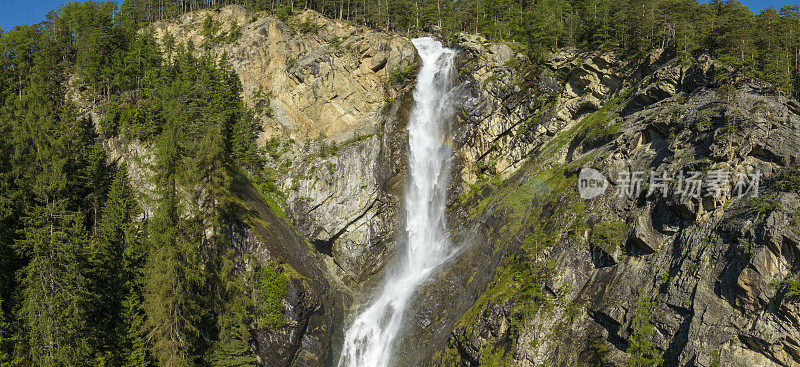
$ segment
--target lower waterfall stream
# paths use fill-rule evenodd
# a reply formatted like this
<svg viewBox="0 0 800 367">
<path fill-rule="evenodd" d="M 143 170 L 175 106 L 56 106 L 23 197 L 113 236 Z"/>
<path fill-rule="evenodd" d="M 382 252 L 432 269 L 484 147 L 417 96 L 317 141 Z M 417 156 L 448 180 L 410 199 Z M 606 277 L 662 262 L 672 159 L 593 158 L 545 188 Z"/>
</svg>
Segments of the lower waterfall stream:
<svg viewBox="0 0 800 367">
<path fill-rule="evenodd" d="M 400 333 L 404 314 L 415 291 L 431 273 L 434 269 L 448 259 L 451 252 L 445 229 L 446 225 L 445 206 L 449 172 L 448 161 L 452 153 L 446 145 L 446 124 L 453 115 L 453 110 L 448 93 L 452 86 L 454 50 L 443 47 L 441 43 L 428 37 L 412 40 L 422 60 L 414 93 L 414 103 L 408 123 L 409 140 L 408 145 L 409 176 L 405 190 L 406 227 L 407 237 L 405 252 L 395 270 L 388 274 L 382 288 L 355 319 L 345 332 L 345 339 L 338 365 L 342 367 L 384 367 L 390 364 L 393 344 Z"/>
</svg>

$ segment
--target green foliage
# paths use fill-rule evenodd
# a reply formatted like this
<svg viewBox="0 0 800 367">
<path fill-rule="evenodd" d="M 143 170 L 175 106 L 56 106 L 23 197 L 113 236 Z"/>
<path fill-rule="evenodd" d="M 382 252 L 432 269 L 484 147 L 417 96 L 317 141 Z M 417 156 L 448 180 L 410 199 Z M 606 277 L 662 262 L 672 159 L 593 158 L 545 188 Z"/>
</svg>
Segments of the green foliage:
<svg viewBox="0 0 800 367">
<path fill-rule="evenodd" d="M 764 218 L 779 207 L 780 203 L 777 198 L 773 196 L 763 195 L 758 195 L 760 196 L 751 199 L 750 204 L 755 210 L 759 218 Z"/>
<path fill-rule="evenodd" d="M 781 169 L 778 175 L 775 180 L 776 182 L 776 189 L 786 192 L 796 192 L 800 191 L 800 166 L 796 165 L 787 165 Z"/>
<path fill-rule="evenodd" d="M 491 234 L 498 243 L 521 241 L 519 249 L 513 254 L 506 258 L 485 291 L 459 321 L 459 327 L 467 328 L 474 323 L 479 314 L 490 304 L 512 304 L 511 322 L 508 340 L 490 349 L 482 351 L 482 358 L 497 362 L 508 355 L 503 352 L 508 345 L 516 343 L 525 321 L 559 305 L 564 305 L 565 323 L 571 322 L 583 312 L 580 305 L 564 298 L 569 291 L 568 283 L 561 286 L 558 299 L 553 299 L 545 285 L 554 272 L 552 261 L 540 258 L 542 251 L 570 237 L 569 233 L 582 231 L 585 226 L 586 209 L 575 191 L 575 176 L 567 176 L 561 166 L 519 180 L 497 181 L 485 187 L 477 204 L 469 203 L 476 217 L 488 211 L 503 212 L 505 225 Z"/>
<path fill-rule="evenodd" d="M 254 142 L 260 126 L 241 101 L 241 85 L 225 58 L 198 57 L 192 45 L 178 45 L 170 34 L 162 39 L 163 51 L 145 26 L 150 22 L 177 17 L 187 11 L 230 4 L 233 0 L 185 3 L 148 0 L 125 0 L 119 5 L 91 1 L 68 3 L 48 16 L 48 22 L 0 31 L 0 178 L 0 364 L 141 366 L 146 365 L 251 365 L 249 327 L 284 324 L 282 302 L 288 282 L 286 273 L 269 267 L 255 275 L 246 271 L 225 235 L 236 220 L 232 179 L 244 171 L 251 175 L 275 212 L 283 216 L 276 180 L 288 167 L 278 150 L 258 151 Z M 635 59 L 662 48 L 676 51 L 683 63 L 689 64 L 702 53 L 709 53 L 725 65 L 714 70 L 720 98 L 731 102 L 740 78 L 753 76 L 769 81 L 776 93 L 799 95 L 800 79 L 796 57 L 800 48 L 800 16 L 796 5 L 752 14 L 737 1 L 661 2 L 468 0 L 360 2 L 312 0 L 303 5 L 353 24 L 414 34 L 435 24 L 445 36 L 467 31 L 508 43 L 534 62 L 565 46 L 613 50 Z M 472 217 L 491 208 L 508 215 L 508 225 L 489 235 L 504 237 L 504 242 L 520 244 L 465 319 L 472 317 L 489 302 L 512 300 L 515 306 L 512 330 L 518 330 L 524 318 L 555 303 L 542 286 L 553 265 L 538 258 L 541 250 L 586 228 L 586 207 L 574 198 L 574 178 L 561 171 L 553 170 L 505 183 L 487 173 L 465 199 L 476 201 Z M 114 136 L 140 141 L 153 152 L 156 193 L 136 197 L 124 169 L 107 165 L 100 139 Z M 579 137 L 587 145 L 598 145 L 619 134 L 615 116 L 605 107 L 541 148 L 547 153 Z M 242 29 L 236 22 L 225 26 L 208 17 L 203 22 L 204 49 L 239 39 Z M 647 317 L 636 316 L 630 352 L 651 360 Z M 279 18 L 295 24 L 291 0 L 245 2 L 250 9 L 274 11 Z M 80 114 L 73 98 L 96 104 L 103 117 L 99 131 Z M 797 191 L 798 173 L 786 169 L 778 178 L 778 190 Z M 510 346 L 495 343 L 482 354 L 486 363 L 499 363 Z M 402 84 L 413 78 L 412 65 L 403 65 L 388 76 L 388 84 Z M 761 217 L 778 208 L 775 198 L 758 198 L 752 203 Z M 616 229 L 601 227 L 591 231 L 592 240 L 614 242 Z M 296 24 L 302 33 L 315 33 L 320 26 L 307 20 Z M 521 74 L 533 68 L 514 59 L 505 66 Z M 269 96 L 263 96 L 258 113 L 270 117 Z M 336 154 L 347 142 L 321 150 L 322 156 Z M 722 130 L 732 134 L 742 121 L 734 118 Z M 785 282 L 788 296 L 797 297 L 800 286 Z M 699 119 L 698 129 L 712 128 L 710 115 Z M 567 317 L 575 316 L 578 306 L 567 302 Z M 287 71 L 297 62 L 288 59 Z"/>
<path fill-rule="evenodd" d="M 241 27 L 235 19 L 231 21 L 230 27 L 227 33 L 227 42 L 232 43 L 238 40 L 242 35 L 242 31 Z"/>
<path fill-rule="evenodd" d="M 487 343 L 481 350 L 480 355 L 479 365 L 483 366 L 502 367 L 508 367 L 513 366 L 513 359 L 511 353 L 508 353 L 499 346 L 492 340 Z"/>
<path fill-rule="evenodd" d="M 223 25 L 219 22 L 214 20 L 211 15 L 207 15 L 204 19 L 203 26 L 201 34 L 204 38 L 204 48 L 209 49 L 221 43 L 231 43 L 236 41 L 241 37 L 242 33 L 241 28 L 236 20 L 232 20 L 227 31 L 223 31 Z"/>
<path fill-rule="evenodd" d="M 785 292 L 785 297 L 788 299 L 798 299 L 800 296 L 800 281 L 793 279 L 785 279 L 775 284 L 773 287 Z"/>
<path fill-rule="evenodd" d="M 112 341 L 111 346 L 120 354 L 112 353 L 107 357 L 110 363 L 116 365 L 140 365 L 148 363 L 150 359 L 146 346 L 146 332 L 144 328 L 144 313 L 141 307 L 141 293 L 142 271 L 147 253 L 139 234 L 140 229 L 137 220 L 140 210 L 132 188 L 128 180 L 126 167 L 117 168 L 103 207 L 96 237 L 96 250 L 93 261 L 95 271 L 94 292 L 101 295 L 100 302 L 103 306 L 103 310 L 98 316 L 102 319 L 111 320 L 107 327 L 101 330 L 104 340 Z"/>
<path fill-rule="evenodd" d="M 113 27 L 113 13 L 115 9 L 115 4 L 110 2 L 102 3 L 88 1 L 68 3 L 62 7 L 55 21 L 53 33 L 57 40 L 67 43 L 74 49 L 73 53 L 77 73 L 90 88 L 94 96 L 99 96 L 107 100 L 111 95 L 113 88 L 117 87 L 114 79 L 114 75 L 119 67 L 117 59 L 120 55 L 120 47 L 126 40 L 128 30 Z"/>
<path fill-rule="evenodd" d="M 285 220 L 287 220 L 286 214 L 282 208 L 285 204 L 286 196 L 280 189 L 278 185 L 278 179 L 287 173 L 291 164 L 290 159 L 282 160 L 283 155 L 289 147 L 291 140 L 286 140 L 282 141 L 277 138 L 272 138 L 267 140 L 260 153 L 267 161 L 272 163 L 263 165 L 261 169 L 248 177 L 249 181 L 253 183 L 274 213 Z"/>
<path fill-rule="evenodd" d="M 583 118 L 579 124 L 578 136 L 583 136 L 583 143 L 590 147 L 596 147 L 611 141 L 615 136 L 619 134 L 621 127 L 621 121 L 616 121 L 619 117 L 615 114 L 610 112 L 620 101 L 617 99 L 612 99 L 605 104 L 601 109 Z"/>
<path fill-rule="evenodd" d="M 90 313 L 95 297 L 90 291 L 88 260 L 89 254 L 88 237 L 80 214 L 66 209 L 64 200 L 47 205 L 33 207 L 22 220 L 25 227 L 25 236 L 15 244 L 20 252 L 32 260 L 21 271 L 22 300 L 19 313 L 25 332 L 28 358 L 38 364 L 47 366 L 64 365 L 74 365 L 93 357 L 92 341 L 87 336 L 91 335 Z"/>
<path fill-rule="evenodd" d="M 120 346 L 119 353 L 123 359 L 121 365 L 127 367 L 154 365 L 155 363 L 150 349 L 149 336 L 149 330 L 146 323 L 146 313 L 143 307 L 143 297 L 141 287 L 141 280 L 136 282 L 136 288 L 132 289 L 123 302 L 123 308 L 121 326 L 124 330 L 121 333 L 119 342 Z"/>
<path fill-rule="evenodd" d="M 284 1 L 284 3 L 280 5 L 275 9 L 275 13 L 278 19 L 284 22 L 288 22 L 288 17 L 292 14 L 294 9 L 292 8 L 291 4 L 285 3 Z"/>
<path fill-rule="evenodd" d="M 163 133 L 158 143 L 158 164 L 159 180 L 163 185 L 160 189 L 156 212 L 151 220 L 149 237 L 150 243 L 150 251 L 145 272 L 144 305 L 147 316 L 147 327 L 152 330 L 153 344 L 153 353 L 160 364 L 171 365 L 184 365 L 189 364 L 200 340 L 199 327 L 203 314 L 198 295 L 195 291 L 202 280 L 202 276 L 195 264 L 199 261 L 185 221 L 180 216 L 182 209 L 179 205 L 177 173 L 178 158 L 176 134 L 173 128 Z"/>
<path fill-rule="evenodd" d="M 83 361 L 94 360 L 107 351 L 101 325 L 94 321 L 102 312 L 98 305 L 102 299 L 93 285 L 96 277 L 93 261 L 93 248 L 89 236 L 96 226 L 97 215 L 105 188 L 105 158 L 88 121 L 78 118 L 77 108 L 66 99 L 64 60 L 74 60 L 75 45 L 83 44 L 77 40 L 66 47 L 62 43 L 63 22 L 53 28 L 33 27 L 18 27 L 3 36 L 0 42 L 6 53 L 0 55 L 0 62 L 4 68 L 0 75 L 0 99 L 3 103 L 0 113 L 0 129 L 5 135 L 0 147 L 11 151 L 0 153 L 0 274 L 0 297 L 4 300 L 1 322 L 13 322 L 14 328 L 2 330 L 1 354 L 15 350 L 13 358 L 41 365 L 73 365 Z"/>
<path fill-rule="evenodd" d="M 318 158 L 325 158 L 337 155 L 340 151 L 355 144 L 365 141 L 375 136 L 375 134 L 366 134 L 364 135 L 356 135 L 350 138 L 339 144 L 334 141 L 329 143 L 321 142 L 321 147 L 318 154 Z"/>
<path fill-rule="evenodd" d="M 407 63 L 402 63 L 392 70 L 387 78 L 387 85 L 393 86 L 403 84 L 410 80 L 414 78 L 414 73 L 411 65 Z"/>
<path fill-rule="evenodd" d="M 471 199 L 485 186 L 492 187 L 499 185 L 502 181 L 500 176 L 498 175 L 481 174 L 478 171 L 478 180 L 475 182 L 469 185 L 470 186 L 459 195 L 459 201 L 463 204 L 467 203 Z"/>
<path fill-rule="evenodd" d="M 316 34 L 321 28 L 321 26 L 317 24 L 315 20 L 306 18 L 298 24 L 298 29 L 301 33 L 306 34 Z"/>
<path fill-rule="evenodd" d="M 634 367 L 655 366 L 659 366 L 662 362 L 662 356 L 656 348 L 651 339 L 654 332 L 654 327 L 650 321 L 650 309 L 652 306 L 652 301 L 646 298 L 642 297 L 637 300 L 634 317 L 631 323 L 632 333 L 628 340 L 628 349 L 625 351 L 630 355 L 625 365 Z"/>
<path fill-rule="evenodd" d="M 459 32 L 477 33 L 493 41 L 506 41 L 518 51 L 525 52 L 534 63 L 563 47 L 594 48 L 617 51 L 630 58 L 640 58 L 660 49 L 673 50 L 683 65 L 689 65 L 703 52 L 722 61 L 732 69 L 731 82 L 739 76 L 756 76 L 768 81 L 778 93 L 800 94 L 800 68 L 795 57 L 800 47 L 800 12 L 797 5 L 765 9 L 755 15 L 739 1 L 722 1 L 700 2 L 667 0 L 649 1 L 642 0 L 616 1 L 605 0 L 589 1 L 584 0 L 570 1 L 547 0 L 526 2 L 513 0 L 456 0 L 418 1 L 404 0 L 352 2 L 348 0 L 311 0 L 302 4 L 328 17 L 381 30 L 392 30 L 402 34 L 418 34 L 433 27 L 440 28 L 444 38 L 451 39 Z M 235 0 L 196 2 L 189 6 L 179 2 L 158 2 L 154 0 L 124 0 L 118 13 L 119 23 L 129 30 L 137 30 L 143 23 L 172 18 L 192 10 L 243 3 Z M 290 0 L 244 2 L 245 6 L 256 11 L 268 11 L 284 22 L 292 23 L 298 2 Z M 92 47 L 105 47 L 116 42 L 114 34 L 92 38 Z M 319 27 L 309 20 L 303 20 L 297 25 L 301 33 L 315 33 Z M 731 95 L 733 83 L 727 83 L 719 90 L 724 99 Z M 228 42 L 236 38 L 232 28 L 228 36 Z M 209 24 L 210 35 L 219 31 Z"/>
<path fill-rule="evenodd" d="M 284 210 L 282 208 L 272 197 L 268 195 L 269 196 L 265 196 L 265 201 L 266 199 L 267 204 L 273 212 L 281 218 L 287 221 L 288 221 L 287 217 Z"/>
<path fill-rule="evenodd" d="M 253 97 L 256 109 L 263 115 L 270 118 L 275 117 L 273 112 L 270 104 L 271 94 L 268 92 L 265 93 L 260 87 L 255 93 L 254 97 Z"/>
<path fill-rule="evenodd" d="M 709 109 L 706 109 L 699 111 L 698 116 L 695 127 L 697 131 L 705 131 L 709 129 L 712 125 L 711 115 L 715 112 Z"/>
<path fill-rule="evenodd" d="M 622 247 L 626 228 L 625 223 L 621 222 L 604 222 L 599 223 L 592 228 L 589 239 L 591 243 L 606 249 L 611 250 Z"/>
<path fill-rule="evenodd" d="M 288 278 L 284 274 L 279 272 L 272 266 L 269 265 L 262 268 L 259 273 L 258 284 L 260 303 L 260 326 L 265 327 L 279 327 L 284 325 L 286 321 L 283 315 L 284 308 L 282 302 L 287 293 Z"/>
<path fill-rule="evenodd" d="M 533 177 L 517 187 L 509 187 L 504 193 L 502 203 L 516 221 L 510 228 L 513 232 L 518 229 L 516 222 L 518 220 L 520 225 L 533 225 L 536 215 L 528 210 L 531 205 L 531 199 L 540 195 L 544 195 L 548 200 L 535 209 L 542 210 L 544 206 L 549 204 L 559 206 L 564 205 L 566 210 L 576 208 L 566 203 L 575 200 L 577 196 L 575 190 L 576 176 L 566 176 L 563 168 L 559 167 L 546 171 L 538 173 Z M 575 218 L 571 215 L 564 220 Z M 536 229 L 532 232 L 536 233 Z"/>
<path fill-rule="evenodd" d="M 249 326 L 247 303 L 251 296 L 244 271 L 230 271 L 226 226 L 236 219 L 232 199 L 232 174 L 242 169 L 259 170 L 263 160 L 254 145 L 259 126 L 240 100 L 241 84 L 224 58 L 194 57 L 191 46 L 175 45 L 165 38 L 164 56 L 149 31 L 137 32 L 147 19 L 137 1 L 125 1 L 116 14 L 113 3 L 69 3 L 50 15 L 47 24 L 17 27 L 0 38 L 0 132 L 8 138 L 0 140 L 0 300 L 0 364 L 15 360 L 23 364 L 51 366 L 72 365 L 141 366 L 157 364 L 180 365 L 211 365 L 213 356 L 224 356 L 226 361 L 250 361 Z M 155 195 L 135 195 L 125 168 L 108 165 L 100 139 L 118 135 L 143 142 L 154 155 Z M 96 103 L 102 119 L 98 130 L 80 115 L 74 99 Z M 207 21 L 206 34 L 219 37 L 218 26 Z M 128 162 L 141 167 L 135 156 Z M 153 211 L 144 216 L 142 205 Z"/>
<path fill-rule="evenodd" d="M 721 367 L 720 354 L 719 350 L 716 350 L 712 352 L 712 359 L 710 365 L 710 367 Z"/>
<path fill-rule="evenodd" d="M 221 39 L 223 39 L 227 36 L 224 34 L 218 34 L 222 27 L 220 23 L 214 20 L 211 15 L 207 15 L 204 19 L 201 34 L 204 38 L 204 44 L 206 48 L 212 47 L 214 43 L 216 43 Z"/>
<path fill-rule="evenodd" d="M 247 281 L 252 281 L 249 273 L 241 274 L 236 265 L 236 252 L 229 248 L 224 258 L 220 273 L 221 279 L 225 279 L 222 295 L 223 308 L 217 320 L 219 331 L 219 338 L 214 344 L 211 351 L 211 365 L 220 367 L 251 366 L 255 365 L 255 359 L 250 352 L 250 343 L 251 335 L 249 327 L 252 322 L 255 306 L 247 291 Z"/>
<path fill-rule="evenodd" d="M 603 342 L 597 341 L 592 341 L 590 347 L 591 355 L 589 361 L 590 366 L 597 367 L 602 367 L 606 366 L 607 361 L 608 357 L 611 352 L 607 346 Z"/>
<path fill-rule="evenodd" d="M 0 366 L 4 367 L 8 367 L 12 366 L 13 356 L 13 346 L 17 341 L 13 332 L 11 323 L 8 317 L 6 317 L 3 307 L 3 301 L 0 297 Z"/>
</svg>

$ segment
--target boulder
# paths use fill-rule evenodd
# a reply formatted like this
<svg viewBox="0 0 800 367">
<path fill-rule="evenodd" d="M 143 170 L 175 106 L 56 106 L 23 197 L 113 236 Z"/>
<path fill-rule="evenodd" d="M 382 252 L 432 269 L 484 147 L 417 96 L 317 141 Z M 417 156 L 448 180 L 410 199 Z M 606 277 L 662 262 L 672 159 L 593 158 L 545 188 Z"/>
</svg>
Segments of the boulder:
<svg viewBox="0 0 800 367">
<path fill-rule="evenodd" d="M 641 214 L 636 216 L 635 219 L 629 240 L 636 248 L 647 253 L 653 253 L 659 251 L 663 239 L 661 234 L 659 233 L 653 228 L 649 210 Z"/>
</svg>

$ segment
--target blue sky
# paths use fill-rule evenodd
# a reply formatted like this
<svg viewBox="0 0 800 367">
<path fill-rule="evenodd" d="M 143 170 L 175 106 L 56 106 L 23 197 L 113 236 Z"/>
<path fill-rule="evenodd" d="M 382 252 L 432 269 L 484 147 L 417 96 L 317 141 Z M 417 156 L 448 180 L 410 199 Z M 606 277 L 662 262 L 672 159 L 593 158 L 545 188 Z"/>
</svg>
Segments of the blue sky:
<svg viewBox="0 0 800 367">
<path fill-rule="evenodd" d="M 16 25 L 37 23 L 41 21 L 45 20 L 46 14 L 51 10 L 58 8 L 62 4 L 70 1 L 40 0 L 24 0 L 20 1 L 14 0 L 0 0 L 0 26 L 4 31 L 10 29 Z"/>
<path fill-rule="evenodd" d="M 44 20 L 46 15 L 50 10 L 58 8 L 62 4 L 70 1 L 67 0 L 0 0 L 0 27 L 4 30 L 9 30 L 15 25 L 36 23 Z M 740 0 L 746 5 L 750 7 L 753 12 L 757 12 L 765 8 L 772 6 L 778 9 L 782 6 L 798 4 L 796 0 Z"/>
</svg>

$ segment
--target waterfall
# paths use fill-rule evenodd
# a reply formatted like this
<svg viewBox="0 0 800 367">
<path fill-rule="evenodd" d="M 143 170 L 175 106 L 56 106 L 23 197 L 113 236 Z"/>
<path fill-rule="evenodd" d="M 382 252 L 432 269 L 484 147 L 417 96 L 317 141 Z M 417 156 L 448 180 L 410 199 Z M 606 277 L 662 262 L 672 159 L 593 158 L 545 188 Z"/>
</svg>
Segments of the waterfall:
<svg viewBox="0 0 800 367">
<path fill-rule="evenodd" d="M 408 125 L 409 138 L 408 151 L 409 177 L 405 191 L 406 225 L 407 241 L 403 260 L 392 273 L 387 276 L 381 292 L 368 303 L 368 307 L 357 317 L 346 331 L 344 344 L 339 362 L 339 367 L 383 367 L 389 365 L 393 344 L 401 329 L 403 317 L 414 291 L 431 273 L 439 265 L 449 257 L 450 252 L 445 230 L 445 203 L 449 174 L 448 159 L 452 153 L 445 143 L 446 122 L 452 118 L 453 110 L 448 97 L 448 92 L 451 88 L 454 50 L 444 48 L 440 42 L 426 37 L 412 40 L 420 55 L 422 62 L 414 92 L 414 103 Z"/>
</svg>

